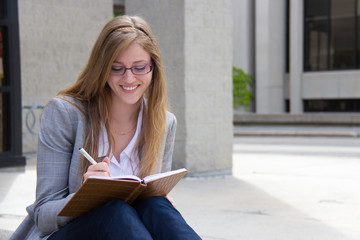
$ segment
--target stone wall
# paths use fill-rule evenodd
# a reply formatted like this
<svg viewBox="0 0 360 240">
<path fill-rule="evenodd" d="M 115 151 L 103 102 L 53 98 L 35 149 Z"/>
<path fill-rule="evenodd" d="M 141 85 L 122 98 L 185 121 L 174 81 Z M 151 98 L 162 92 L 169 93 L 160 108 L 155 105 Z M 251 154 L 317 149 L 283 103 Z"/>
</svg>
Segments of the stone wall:
<svg viewBox="0 0 360 240">
<path fill-rule="evenodd" d="M 233 117 L 232 102 L 232 17 L 231 0 L 212 1 L 208 0 L 174 0 L 170 1 L 164 0 L 126 0 L 126 13 L 130 15 L 138 15 L 144 17 L 150 24 L 159 43 L 166 71 L 171 109 L 177 117 L 178 121 L 175 149 L 173 159 L 173 168 L 186 167 L 190 170 L 190 175 L 209 175 L 231 173 L 232 163 L 232 140 L 233 128 L 232 121 Z"/>
<path fill-rule="evenodd" d="M 22 106 L 35 105 L 40 104 L 45 105 L 48 100 L 57 94 L 58 91 L 70 85 L 74 82 L 86 63 L 93 45 L 104 24 L 112 18 L 113 14 L 113 0 L 75 0 L 77 1 L 63 0 L 51 1 L 45 0 L 19 0 L 19 18 L 21 61 L 22 101 Z M 25 126 L 25 118 L 28 110 L 23 110 L 23 149 L 24 153 L 32 152 L 36 151 L 37 141 L 37 136 L 30 133 Z M 35 110 L 36 120 L 34 131 L 36 131 L 39 121 L 39 115 L 42 110 Z"/>
</svg>

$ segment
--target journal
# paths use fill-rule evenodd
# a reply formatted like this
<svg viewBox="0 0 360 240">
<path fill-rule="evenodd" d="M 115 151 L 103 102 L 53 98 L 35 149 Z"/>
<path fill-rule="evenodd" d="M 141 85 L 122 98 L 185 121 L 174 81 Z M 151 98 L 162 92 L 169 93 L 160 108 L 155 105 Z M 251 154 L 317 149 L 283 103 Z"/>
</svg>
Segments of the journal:
<svg viewBox="0 0 360 240">
<path fill-rule="evenodd" d="M 184 168 L 168 172 L 151 175 L 141 179 L 136 176 L 106 177 L 101 177 L 93 176 L 88 178 L 57 215 L 60 216 L 67 216 L 78 217 L 85 213 L 110 201 L 118 199 L 126 202 L 130 204 L 136 200 L 141 200 L 153 196 L 166 196 L 188 171 Z"/>
</svg>

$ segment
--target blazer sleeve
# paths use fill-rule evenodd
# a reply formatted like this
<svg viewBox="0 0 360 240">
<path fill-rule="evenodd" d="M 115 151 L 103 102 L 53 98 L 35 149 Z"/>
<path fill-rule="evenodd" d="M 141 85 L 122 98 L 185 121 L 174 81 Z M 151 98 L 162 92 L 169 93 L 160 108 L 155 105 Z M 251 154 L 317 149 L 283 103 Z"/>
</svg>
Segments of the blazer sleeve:
<svg viewBox="0 0 360 240">
<path fill-rule="evenodd" d="M 172 157 L 174 148 L 176 131 L 177 125 L 177 121 L 175 115 L 167 111 L 167 115 L 166 126 L 167 124 L 164 142 L 164 149 L 163 160 L 161 170 L 163 172 L 171 171 L 172 165 Z"/>
<path fill-rule="evenodd" d="M 69 194 L 69 174 L 74 146 L 74 140 L 77 133 L 76 129 L 79 121 L 76 117 L 75 111 L 73 106 L 66 102 L 55 98 L 48 103 L 43 113 L 39 134 L 37 166 L 37 177 L 36 200 L 33 206 L 33 218 L 39 230 L 45 235 L 47 235 L 57 230 L 73 218 L 67 217 L 58 217 L 57 214 L 60 210 L 72 196 L 74 194 Z"/>
</svg>

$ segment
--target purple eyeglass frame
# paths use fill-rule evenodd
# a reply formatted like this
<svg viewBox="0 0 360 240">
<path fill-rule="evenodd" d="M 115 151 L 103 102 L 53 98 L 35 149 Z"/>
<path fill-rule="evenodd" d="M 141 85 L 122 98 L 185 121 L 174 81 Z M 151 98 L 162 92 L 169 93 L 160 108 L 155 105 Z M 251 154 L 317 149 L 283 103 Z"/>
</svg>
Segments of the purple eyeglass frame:
<svg viewBox="0 0 360 240">
<path fill-rule="evenodd" d="M 132 74 L 140 76 L 145 75 L 153 71 L 154 66 L 154 62 L 152 60 L 149 64 L 143 65 L 146 66 L 150 66 L 150 71 L 147 72 L 143 74 L 135 74 L 132 69 L 135 67 L 126 68 L 125 66 L 124 69 L 125 69 L 123 74 L 119 75 L 120 76 L 126 75 L 125 74 L 127 70 L 130 70 Z"/>
</svg>

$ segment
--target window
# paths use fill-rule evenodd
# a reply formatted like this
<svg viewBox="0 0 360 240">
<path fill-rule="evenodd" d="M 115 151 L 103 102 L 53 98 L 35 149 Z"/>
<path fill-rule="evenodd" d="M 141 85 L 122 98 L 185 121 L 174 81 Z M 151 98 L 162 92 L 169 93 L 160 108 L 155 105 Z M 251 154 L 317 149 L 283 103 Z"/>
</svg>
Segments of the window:
<svg viewBox="0 0 360 240">
<path fill-rule="evenodd" d="M 8 102 L 9 104 L 8 94 L 4 92 L 0 92 L 0 152 L 8 151 L 9 149 L 7 145 L 6 136 L 8 136 L 7 129 L 8 129 L 7 122 L 8 124 L 7 117 L 8 115 L 9 117 L 8 108 L 9 110 Z M 4 51 L 3 44 L 4 28 L 0 26 L 0 87 L 6 86 L 5 85 L 4 64 L 3 57 Z"/>
<path fill-rule="evenodd" d="M 125 0 L 114 0 L 113 3 L 113 7 L 114 17 L 121 16 L 125 14 Z"/>
<path fill-rule="evenodd" d="M 4 75 L 3 58 L 3 36 L 4 34 L 3 29 L 0 25 L 0 86 L 3 86 L 4 84 Z"/>
<path fill-rule="evenodd" d="M 303 105 L 304 103 L 304 112 L 360 112 L 360 99 L 310 99 L 308 100 L 304 100 Z"/>
<path fill-rule="evenodd" d="M 4 0 L 0 0 L 0 18 L 4 18 L 5 16 L 5 1 Z"/>
<path fill-rule="evenodd" d="M 19 41 L 18 18 L 17 0 L 0 0 L 0 167 L 21 166 L 25 165 L 25 158 L 22 154 L 22 140 L 21 97 L 20 74 L 20 62 Z"/>
<path fill-rule="evenodd" d="M 305 20 L 304 29 L 304 71 L 310 71 L 359 69 L 360 69 L 360 0 L 305 0 L 304 4 L 304 16 Z"/>
</svg>

